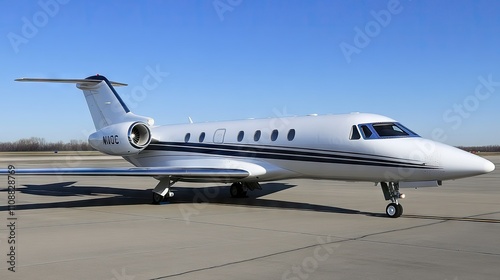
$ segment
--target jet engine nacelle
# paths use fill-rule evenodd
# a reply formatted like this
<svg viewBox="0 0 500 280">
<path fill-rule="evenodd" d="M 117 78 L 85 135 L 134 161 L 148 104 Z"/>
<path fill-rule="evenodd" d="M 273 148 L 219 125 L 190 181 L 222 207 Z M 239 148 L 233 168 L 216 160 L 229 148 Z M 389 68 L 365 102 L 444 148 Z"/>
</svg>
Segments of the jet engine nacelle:
<svg viewBox="0 0 500 280">
<path fill-rule="evenodd" d="M 111 125 L 103 128 L 96 132 L 90 135 L 88 140 L 90 145 L 94 148 L 104 153 L 111 155 L 118 155 L 122 156 L 136 154 L 145 149 L 151 143 L 151 133 L 149 127 L 145 123 L 139 122 L 125 122 Z"/>
</svg>

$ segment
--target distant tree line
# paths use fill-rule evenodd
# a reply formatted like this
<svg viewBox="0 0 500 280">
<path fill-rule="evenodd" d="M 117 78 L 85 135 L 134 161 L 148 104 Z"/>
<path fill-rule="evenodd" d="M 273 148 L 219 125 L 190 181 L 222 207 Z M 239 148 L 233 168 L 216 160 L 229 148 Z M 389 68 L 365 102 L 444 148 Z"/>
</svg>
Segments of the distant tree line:
<svg viewBox="0 0 500 280">
<path fill-rule="evenodd" d="M 0 142 L 0 151 L 6 152 L 25 151 L 90 151 L 94 150 L 88 143 L 87 141 L 79 140 L 72 140 L 66 143 L 61 141 L 57 142 L 47 142 L 44 138 L 32 137 L 31 138 L 23 139 L 13 142 Z"/>
<path fill-rule="evenodd" d="M 479 152 L 500 152 L 500 145 L 490 145 L 488 146 L 459 146 L 458 148 L 462 149 L 463 150 L 476 153 Z"/>
</svg>

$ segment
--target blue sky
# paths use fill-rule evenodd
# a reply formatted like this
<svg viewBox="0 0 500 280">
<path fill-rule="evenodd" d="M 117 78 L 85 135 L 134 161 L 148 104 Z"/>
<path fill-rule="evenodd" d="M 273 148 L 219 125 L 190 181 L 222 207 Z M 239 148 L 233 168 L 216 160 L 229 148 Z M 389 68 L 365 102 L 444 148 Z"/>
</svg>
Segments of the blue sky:
<svg viewBox="0 0 500 280">
<path fill-rule="evenodd" d="M 35 136 L 51 141 L 76 139 L 85 140 L 93 130 L 93 124 L 81 91 L 68 84 L 15 83 L 13 79 L 22 77 L 83 78 L 98 73 L 112 80 L 130 84 L 118 90 L 134 113 L 153 117 L 157 124 L 186 123 L 189 116 L 196 122 L 297 115 L 360 112 L 379 113 L 396 119 L 423 136 L 453 145 L 500 145 L 500 89 L 500 1 L 287 1 L 227 0 L 189 1 L 102 1 L 42 0 L 38 1 L 4 1 L 0 14 L 0 51 L 3 55 L 0 69 L 3 130 L 2 142 Z M 149 76 L 154 78 L 154 86 L 145 90 L 144 81 Z"/>
</svg>

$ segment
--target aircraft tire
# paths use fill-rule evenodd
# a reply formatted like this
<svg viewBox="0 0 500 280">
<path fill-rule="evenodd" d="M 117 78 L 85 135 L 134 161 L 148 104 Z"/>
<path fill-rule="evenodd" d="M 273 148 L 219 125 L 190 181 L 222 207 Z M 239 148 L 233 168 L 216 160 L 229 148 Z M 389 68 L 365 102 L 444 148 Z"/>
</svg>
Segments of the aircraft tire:
<svg viewBox="0 0 500 280">
<path fill-rule="evenodd" d="M 386 208 L 386 212 L 387 216 L 392 218 L 396 218 L 401 216 L 403 211 L 403 208 L 401 204 L 391 203 L 389 204 L 388 204 Z"/>
<path fill-rule="evenodd" d="M 230 193 L 231 197 L 235 198 L 239 198 L 246 197 L 247 192 L 243 190 L 243 184 L 239 182 L 235 182 L 237 183 L 233 183 L 230 188 Z"/>
<path fill-rule="evenodd" d="M 236 183 L 233 183 L 230 187 L 230 194 L 232 198 L 234 198 L 238 197 L 239 192 L 238 189 L 238 185 L 240 184 Z"/>
<path fill-rule="evenodd" d="M 398 205 L 397 203 L 398 209 L 398 216 L 396 217 L 400 217 L 403 213 L 403 208 L 400 202 Z"/>
<path fill-rule="evenodd" d="M 160 204 L 164 199 L 164 197 L 159 194 L 158 194 L 154 192 L 153 193 L 153 204 Z"/>
</svg>

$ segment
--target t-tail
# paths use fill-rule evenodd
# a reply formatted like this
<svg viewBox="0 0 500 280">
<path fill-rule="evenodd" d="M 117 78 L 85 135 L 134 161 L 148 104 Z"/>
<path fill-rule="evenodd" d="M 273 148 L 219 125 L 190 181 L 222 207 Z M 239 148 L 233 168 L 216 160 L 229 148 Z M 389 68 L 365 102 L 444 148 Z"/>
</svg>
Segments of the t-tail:
<svg viewBox="0 0 500 280">
<path fill-rule="evenodd" d="M 150 128 L 154 123 L 154 119 L 133 114 L 119 95 L 114 88 L 114 86 L 126 86 L 127 84 L 109 81 L 105 76 L 96 75 L 81 79 L 56 79 L 34 78 L 24 78 L 16 79 L 16 81 L 29 82 L 75 83 L 77 87 L 83 91 L 91 115 L 97 131 L 89 136 L 89 142 L 92 147 L 102 152 L 113 155 L 129 155 L 138 153 L 148 146 L 151 141 L 151 135 Z"/>
</svg>

